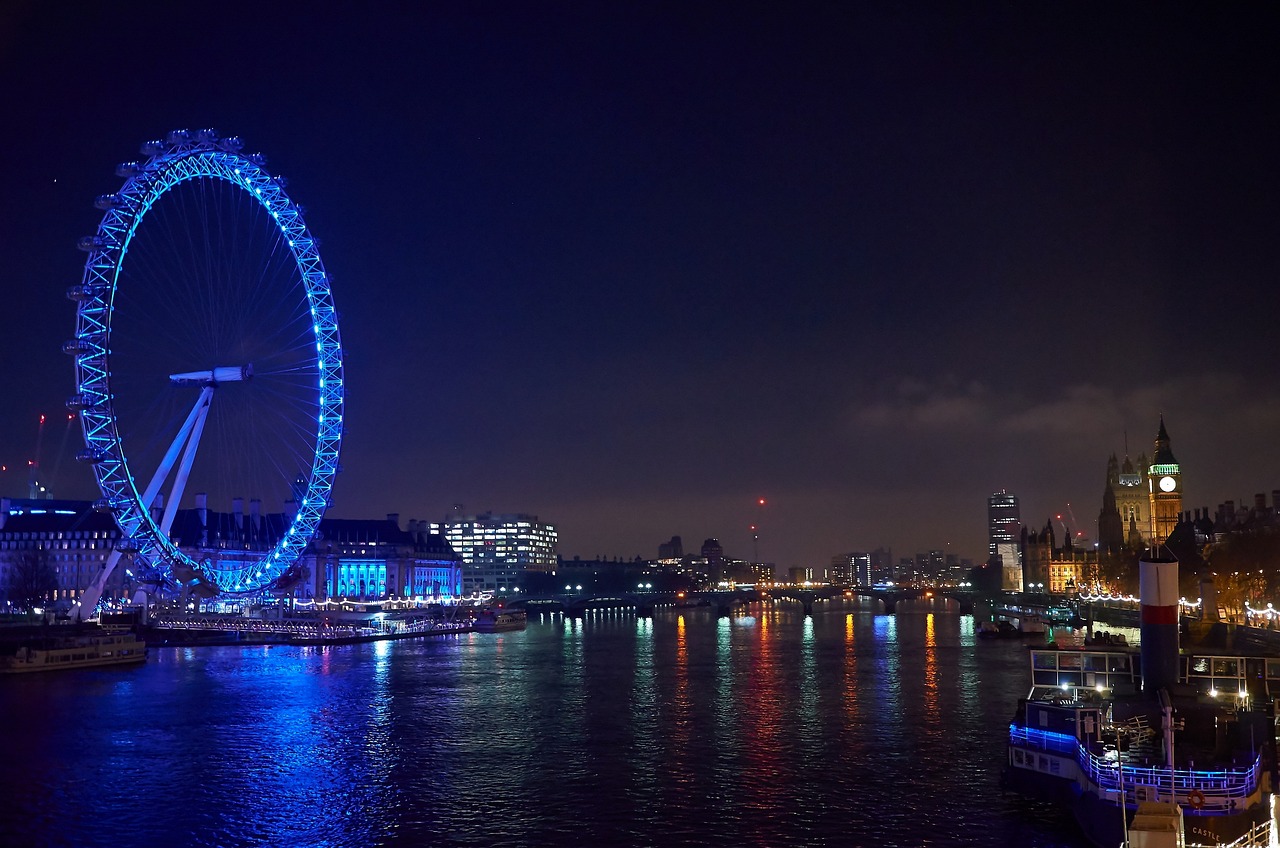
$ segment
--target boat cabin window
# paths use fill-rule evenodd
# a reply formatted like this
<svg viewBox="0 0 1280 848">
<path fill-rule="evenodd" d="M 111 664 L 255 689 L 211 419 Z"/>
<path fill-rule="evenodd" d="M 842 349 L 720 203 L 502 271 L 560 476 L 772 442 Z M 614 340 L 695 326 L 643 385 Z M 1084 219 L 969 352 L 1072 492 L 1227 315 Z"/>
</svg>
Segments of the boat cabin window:
<svg viewBox="0 0 1280 848">
<path fill-rule="evenodd" d="M 1238 676 L 1238 664 L 1235 659 L 1215 658 L 1212 663 L 1213 671 L 1213 676 Z"/>
</svg>

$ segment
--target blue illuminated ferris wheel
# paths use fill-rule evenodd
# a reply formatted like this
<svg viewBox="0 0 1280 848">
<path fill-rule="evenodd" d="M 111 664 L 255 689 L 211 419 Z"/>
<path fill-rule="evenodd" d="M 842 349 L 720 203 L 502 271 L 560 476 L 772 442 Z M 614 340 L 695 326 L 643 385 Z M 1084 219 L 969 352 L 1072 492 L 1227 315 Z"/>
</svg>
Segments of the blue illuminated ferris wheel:
<svg viewBox="0 0 1280 848">
<path fill-rule="evenodd" d="M 82 282 L 67 292 L 77 304 L 76 336 L 63 347 L 75 359 L 76 391 L 66 405 L 80 416 L 86 448 L 78 457 L 92 466 L 102 496 L 94 508 L 112 513 L 122 534 L 106 566 L 82 597 L 78 615 L 90 617 L 115 566 L 122 559 L 132 581 L 162 595 L 186 588 L 202 596 L 261 593 L 297 580 L 299 557 L 316 533 L 338 470 L 344 403 L 343 359 L 330 282 L 300 207 L 285 194 L 285 179 L 268 173 L 262 156 L 241 154 L 241 140 L 203 131 L 176 131 L 141 148 L 146 159 L 117 166 L 122 188 L 95 201 L 104 214 L 96 233 L 79 242 L 88 255 Z M 199 520 L 175 523 L 180 505 L 199 514 Z"/>
</svg>

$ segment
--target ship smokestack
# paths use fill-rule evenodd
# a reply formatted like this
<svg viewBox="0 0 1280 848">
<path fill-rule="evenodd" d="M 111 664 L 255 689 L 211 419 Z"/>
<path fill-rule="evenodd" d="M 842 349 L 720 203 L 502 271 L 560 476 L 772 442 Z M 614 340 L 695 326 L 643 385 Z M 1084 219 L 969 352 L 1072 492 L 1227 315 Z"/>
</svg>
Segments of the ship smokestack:
<svg viewBox="0 0 1280 848">
<path fill-rule="evenodd" d="M 1140 562 L 1141 646 L 1140 650 L 1144 694 L 1153 698 L 1160 689 L 1170 690 L 1178 682 L 1179 664 L 1179 629 L 1178 560 L 1167 553 L 1158 553 L 1152 550 Z"/>
</svg>

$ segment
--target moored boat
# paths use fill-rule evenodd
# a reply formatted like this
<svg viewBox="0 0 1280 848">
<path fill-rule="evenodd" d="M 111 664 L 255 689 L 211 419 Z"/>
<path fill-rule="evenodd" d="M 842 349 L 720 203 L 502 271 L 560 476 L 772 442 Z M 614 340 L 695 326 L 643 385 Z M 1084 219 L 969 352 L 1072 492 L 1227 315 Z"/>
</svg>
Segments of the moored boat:
<svg viewBox="0 0 1280 848">
<path fill-rule="evenodd" d="M 83 635 L 44 638 L 19 647 L 14 654 L 0 657 L 0 673 L 26 673 L 81 668 L 138 664 L 146 661 L 147 651 L 146 644 L 131 633 L 121 634 Z"/>
<path fill-rule="evenodd" d="M 1268 713 L 1273 693 L 1280 694 L 1280 658 L 1179 651 L 1177 626 L 1176 561 L 1142 561 L 1142 650 L 1118 643 L 1066 647 L 1061 644 L 1029 649 L 1032 689 L 1020 703 L 1009 730 L 1007 770 L 1010 784 L 1030 791 L 1043 790 L 1069 804 L 1082 830 L 1092 843 L 1110 848 L 1128 841 L 1135 830 L 1180 831 L 1188 844 L 1226 845 L 1257 831 L 1269 817 L 1272 773 L 1275 767 L 1275 721 Z"/>
<path fill-rule="evenodd" d="M 495 632 L 519 630 L 525 629 L 527 625 L 527 613 L 522 609 L 511 609 L 486 607 L 478 612 L 474 624 L 474 629 L 479 632 Z"/>
</svg>

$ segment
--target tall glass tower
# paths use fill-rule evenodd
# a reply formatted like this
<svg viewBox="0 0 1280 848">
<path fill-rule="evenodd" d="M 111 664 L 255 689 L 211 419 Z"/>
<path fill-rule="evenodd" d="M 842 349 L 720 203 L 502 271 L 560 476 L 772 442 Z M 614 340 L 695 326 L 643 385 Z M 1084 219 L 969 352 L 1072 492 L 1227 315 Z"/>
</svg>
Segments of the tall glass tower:
<svg viewBox="0 0 1280 848">
<path fill-rule="evenodd" d="M 1017 496 L 1002 490 L 991 495 L 988 500 L 989 546 L 989 562 L 1001 567 L 1001 588 L 1010 591 L 1020 591 L 1024 590 L 1020 544 L 1020 534 L 1021 530 L 1019 502 Z"/>
<path fill-rule="evenodd" d="M 1016 550 L 1018 544 L 1021 527 L 1019 501 L 1016 495 L 1002 490 L 991 495 L 988 500 L 989 546 L 989 557 L 993 558 L 1002 552 L 1000 546 L 1012 544 Z"/>
</svg>

